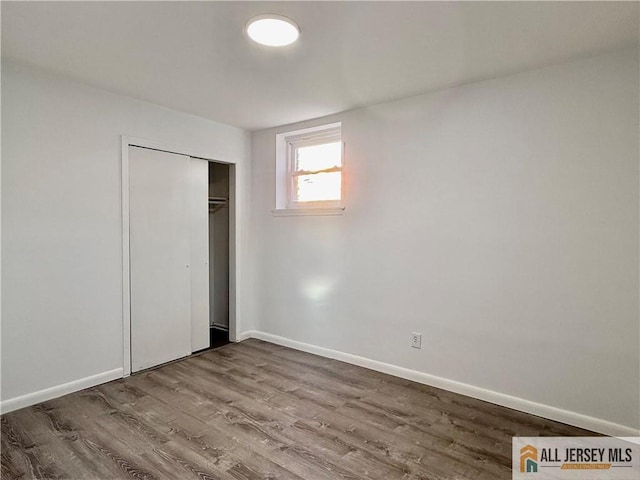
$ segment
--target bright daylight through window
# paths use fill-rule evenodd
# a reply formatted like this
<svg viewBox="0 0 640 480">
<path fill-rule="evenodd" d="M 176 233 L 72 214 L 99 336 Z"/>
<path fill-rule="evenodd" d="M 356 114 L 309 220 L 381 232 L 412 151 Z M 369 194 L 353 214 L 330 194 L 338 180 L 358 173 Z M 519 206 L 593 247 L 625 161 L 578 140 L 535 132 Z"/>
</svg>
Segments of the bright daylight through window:
<svg viewBox="0 0 640 480">
<path fill-rule="evenodd" d="M 294 161 L 292 202 L 329 201 L 339 201 L 341 197 L 341 141 L 316 145 L 297 147 L 294 151 Z"/>
<path fill-rule="evenodd" d="M 293 214 L 297 215 L 314 214 L 324 215 L 331 214 L 341 214 L 343 210 L 343 144 L 341 138 L 341 127 L 339 123 L 279 134 L 276 138 L 277 180 L 277 193 L 275 214 Z"/>
</svg>

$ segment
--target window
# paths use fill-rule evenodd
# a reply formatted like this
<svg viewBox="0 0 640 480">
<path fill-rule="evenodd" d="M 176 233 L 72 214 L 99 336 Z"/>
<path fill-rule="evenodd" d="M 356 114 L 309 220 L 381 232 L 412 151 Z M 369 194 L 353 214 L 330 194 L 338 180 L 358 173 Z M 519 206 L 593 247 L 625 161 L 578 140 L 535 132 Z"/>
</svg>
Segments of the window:
<svg viewBox="0 0 640 480">
<path fill-rule="evenodd" d="M 326 125 L 276 135 L 277 184 L 276 209 L 273 213 L 279 215 L 341 214 L 343 210 L 343 144 L 341 138 L 341 123 Z"/>
</svg>

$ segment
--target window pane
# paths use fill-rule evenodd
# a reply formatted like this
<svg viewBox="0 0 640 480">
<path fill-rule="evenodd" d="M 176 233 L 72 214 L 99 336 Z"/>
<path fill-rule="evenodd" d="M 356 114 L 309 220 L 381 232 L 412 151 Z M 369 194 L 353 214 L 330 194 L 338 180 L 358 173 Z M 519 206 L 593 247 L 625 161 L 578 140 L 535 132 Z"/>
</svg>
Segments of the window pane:
<svg viewBox="0 0 640 480">
<path fill-rule="evenodd" d="M 337 166 L 341 166 L 341 141 L 311 146 L 301 147 L 296 149 L 296 159 L 295 170 L 314 171 L 321 170 Z"/>
<path fill-rule="evenodd" d="M 341 172 L 330 172 L 328 173 L 323 173 L 295 176 L 294 183 L 295 200 L 299 202 L 321 201 L 332 200 L 341 200 Z"/>
</svg>

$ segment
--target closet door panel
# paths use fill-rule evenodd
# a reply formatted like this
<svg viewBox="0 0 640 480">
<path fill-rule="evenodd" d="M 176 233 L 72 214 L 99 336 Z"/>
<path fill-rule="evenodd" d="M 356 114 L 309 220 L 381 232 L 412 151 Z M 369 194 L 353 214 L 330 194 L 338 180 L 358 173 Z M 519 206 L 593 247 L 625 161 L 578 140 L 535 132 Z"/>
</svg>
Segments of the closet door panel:
<svg viewBox="0 0 640 480">
<path fill-rule="evenodd" d="M 208 172 L 209 166 L 206 160 L 191 158 L 190 179 L 190 204 L 191 264 L 191 351 L 194 352 L 209 347 L 209 240 L 208 185 Z"/>
<path fill-rule="evenodd" d="M 131 365 L 134 372 L 189 355 L 191 351 L 191 294 L 189 229 L 190 225 L 189 207 L 190 157 L 134 147 L 130 147 L 129 153 L 130 249 L 131 321 Z"/>
</svg>

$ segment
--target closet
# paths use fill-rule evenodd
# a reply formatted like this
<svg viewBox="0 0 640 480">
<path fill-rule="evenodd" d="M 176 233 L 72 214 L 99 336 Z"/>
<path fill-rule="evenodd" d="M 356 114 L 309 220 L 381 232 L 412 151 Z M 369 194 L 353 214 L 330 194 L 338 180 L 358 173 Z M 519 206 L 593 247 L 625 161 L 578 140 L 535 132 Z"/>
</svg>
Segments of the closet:
<svg viewBox="0 0 640 480">
<path fill-rule="evenodd" d="M 211 339 L 211 325 L 217 325 L 216 331 L 223 332 L 228 342 L 229 282 L 229 166 L 211 163 L 202 159 L 151 149 L 129 146 L 129 256 L 131 372 L 135 372 L 187 356 L 194 352 L 209 348 Z"/>
<path fill-rule="evenodd" d="M 230 214 L 229 210 L 230 174 L 228 165 L 210 162 L 209 167 L 209 256 L 210 260 L 209 277 L 209 311 L 210 341 L 212 347 L 229 342 L 229 262 Z"/>
</svg>

